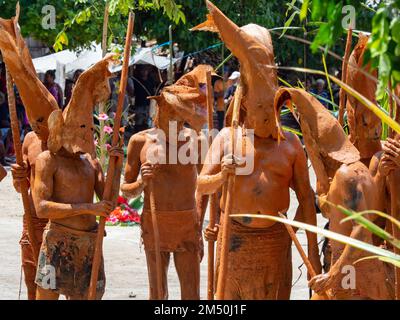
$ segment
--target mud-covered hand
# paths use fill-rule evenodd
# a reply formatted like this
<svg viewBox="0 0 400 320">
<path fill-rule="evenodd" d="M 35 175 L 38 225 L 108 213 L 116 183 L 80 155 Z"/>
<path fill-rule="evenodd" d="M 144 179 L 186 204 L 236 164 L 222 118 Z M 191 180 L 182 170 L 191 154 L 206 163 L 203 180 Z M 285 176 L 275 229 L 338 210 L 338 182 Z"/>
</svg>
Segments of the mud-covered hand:
<svg viewBox="0 0 400 320">
<path fill-rule="evenodd" d="M 309 287 L 318 294 L 321 295 L 325 293 L 328 290 L 336 286 L 336 285 L 339 280 L 339 278 L 336 273 L 330 272 L 329 272 L 325 274 L 320 274 L 312 278 L 309 282 Z"/>
<path fill-rule="evenodd" d="M 207 241 L 217 241 L 219 230 L 219 225 L 215 225 L 214 228 L 211 228 L 209 225 L 204 231 L 204 237 L 206 240 Z"/>
<path fill-rule="evenodd" d="M 113 201 L 109 201 L 103 200 L 99 202 L 92 205 L 92 214 L 97 216 L 101 216 L 102 217 L 107 218 L 109 215 L 114 209 L 114 205 Z"/>
<path fill-rule="evenodd" d="M 224 179 L 225 181 L 229 175 L 234 175 L 238 166 L 239 162 L 239 159 L 232 154 L 226 154 L 228 155 L 224 156 L 221 162 L 221 172 Z"/>
<path fill-rule="evenodd" d="M 17 164 L 12 164 L 11 167 L 12 176 L 15 183 L 20 183 L 27 180 L 29 175 L 28 168 L 26 161 L 24 161 L 22 166 L 21 166 Z"/>
<path fill-rule="evenodd" d="M 392 161 L 400 168 L 400 142 L 394 139 L 388 138 L 385 142 L 383 146 L 384 154 L 385 152 L 384 157 L 387 158 Z"/>
<path fill-rule="evenodd" d="M 381 176 L 385 177 L 389 175 L 391 171 L 395 170 L 399 167 L 396 164 L 388 155 L 384 154 L 381 158 L 378 166 L 378 170 Z"/>
<path fill-rule="evenodd" d="M 141 174 L 144 185 L 147 186 L 150 180 L 151 180 L 154 178 L 156 169 L 156 165 L 154 165 L 148 162 L 146 162 L 142 164 L 141 169 Z"/>
<path fill-rule="evenodd" d="M 117 162 L 117 166 L 120 162 L 122 164 L 124 157 L 124 151 L 122 147 L 121 142 L 119 146 L 115 146 L 111 147 L 108 151 L 109 156 L 111 157 L 115 157 L 118 159 Z"/>
</svg>

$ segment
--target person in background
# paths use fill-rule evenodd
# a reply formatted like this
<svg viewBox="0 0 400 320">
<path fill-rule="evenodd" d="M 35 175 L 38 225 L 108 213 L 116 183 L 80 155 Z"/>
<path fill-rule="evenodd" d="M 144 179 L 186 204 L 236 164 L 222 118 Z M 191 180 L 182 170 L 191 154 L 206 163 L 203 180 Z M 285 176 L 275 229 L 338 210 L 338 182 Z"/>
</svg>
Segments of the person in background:
<svg viewBox="0 0 400 320">
<path fill-rule="evenodd" d="M 72 80 L 67 80 L 65 87 L 65 101 L 63 109 L 67 106 L 70 101 L 72 94 L 73 89 L 79 77 L 79 76 L 85 71 L 81 69 L 77 69 L 74 73 Z"/>
<path fill-rule="evenodd" d="M 231 83 L 231 85 L 230 85 L 225 93 L 225 95 L 224 99 L 225 105 L 229 105 L 234 96 L 238 84 L 240 79 L 240 72 L 236 71 L 234 71 L 228 79 Z"/>
<path fill-rule="evenodd" d="M 312 89 L 311 92 L 314 95 L 316 95 L 316 97 L 320 103 L 326 107 L 326 108 L 331 109 L 331 105 L 328 103 L 329 99 L 329 96 L 326 90 L 325 89 L 325 81 L 321 78 L 316 81 L 315 89 Z"/>
<path fill-rule="evenodd" d="M 53 95 L 61 109 L 63 106 L 63 93 L 61 88 L 55 81 L 55 71 L 53 70 L 47 70 L 45 74 L 44 82 L 43 83 L 50 93 Z"/>
<path fill-rule="evenodd" d="M 230 73 L 226 71 L 225 70 L 223 79 L 218 79 L 214 84 L 214 96 L 218 121 L 218 130 L 222 130 L 224 126 L 225 110 L 226 112 L 225 102 L 224 100 L 226 84 L 227 84 Z"/>
<path fill-rule="evenodd" d="M 150 107 L 150 101 L 146 98 L 155 94 L 155 84 L 154 80 L 150 77 L 149 72 L 149 67 L 141 65 L 137 67 L 133 81 L 134 81 L 135 99 L 135 105 L 134 109 L 135 117 L 134 116 L 135 124 L 135 133 L 148 129 L 148 122 Z"/>
</svg>

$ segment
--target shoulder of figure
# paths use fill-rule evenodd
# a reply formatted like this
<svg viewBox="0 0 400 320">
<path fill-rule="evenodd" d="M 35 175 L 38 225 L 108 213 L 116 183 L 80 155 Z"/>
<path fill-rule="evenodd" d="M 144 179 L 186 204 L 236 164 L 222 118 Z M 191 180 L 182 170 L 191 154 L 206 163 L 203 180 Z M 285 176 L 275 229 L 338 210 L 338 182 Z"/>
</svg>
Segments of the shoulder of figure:
<svg viewBox="0 0 400 320">
<path fill-rule="evenodd" d="M 24 146 L 28 146 L 36 140 L 38 139 L 37 134 L 36 136 L 35 132 L 31 131 L 32 132 L 27 133 L 24 140 L 23 144 Z"/>
<path fill-rule="evenodd" d="M 36 163 L 41 162 L 49 163 L 55 161 L 55 159 L 56 155 L 55 155 L 48 150 L 46 150 L 39 154 L 36 160 Z"/>
<path fill-rule="evenodd" d="M 148 129 L 137 133 L 132 136 L 131 137 L 129 140 L 129 146 L 131 146 L 141 144 L 143 145 L 146 141 L 147 139 L 147 135 L 150 131 L 152 129 Z"/>
<path fill-rule="evenodd" d="M 283 131 L 283 134 L 286 140 L 286 141 L 295 146 L 301 146 L 301 143 L 299 137 L 295 134 L 291 132 Z"/>
</svg>

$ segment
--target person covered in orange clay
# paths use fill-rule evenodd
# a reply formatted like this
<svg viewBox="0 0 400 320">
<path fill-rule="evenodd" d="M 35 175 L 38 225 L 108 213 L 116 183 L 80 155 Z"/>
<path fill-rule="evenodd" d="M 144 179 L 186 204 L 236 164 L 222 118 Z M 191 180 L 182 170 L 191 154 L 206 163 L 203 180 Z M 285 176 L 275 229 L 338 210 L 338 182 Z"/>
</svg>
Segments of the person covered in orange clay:
<svg viewBox="0 0 400 320">
<path fill-rule="evenodd" d="M 101 200 L 104 187 L 104 176 L 101 168 L 95 156 L 93 115 L 93 109 L 96 104 L 107 99 L 110 93 L 108 81 L 111 74 L 108 69 L 109 65 L 114 59 L 114 55 L 109 55 L 86 71 L 81 75 L 74 89 L 70 103 L 63 112 L 59 110 L 53 111 L 48 120 L 49 130 L 49 136 L 47 144 L 48 150 L 41 153 L 36 159 L 35 178 L 32 194 L 37 214 L 40 218 L 47 218 L 49 222 L 44 232 L 42 245 L 40 249 L 36 278 L 37 290 L 36 299 L 41 300 L 49 300 L 58 299 L 59 295 L 63 295 L 70 299 L 87 299 L 97 232 L 96 216 L 107 217 L 114 207 L 113 202 L 103 200 L 97 203 L 93 203 L 94 192 Z M 105 274 L 103 264 L 99 271 L 97 287 L 97 299 L 101 298 L 105 289 Z M 118 148 L 113 148 L 109 153 L 119 158 L 117 168 L 122 166 L 123 152 Z M 119 179 L 115 179 L 113 189 L 115 195 L 119 187 Z"/>
<path fill-rule="evenodd" d="M 57 103 L 37 77 L 29 51 L 20 33 L 18 25 L 19 9 L 18 5 L 16 17 L 9 20 L 0 19 L 0 48 L 9 73 L 13 79 L 17 87 L 21 98 L 25 107 L 26 113 L 33 131 L 27 134 L 23 143 L 22 150 L 25 166 L 20 166 L 13 163 L 12 170 L 13 184 L 18 193 L 20 191 L 20 182 L 28 179 L 28 185 L 33 185 L 35 178 L 35 162 L 38 155 L 47 149 L 47 143 L 48 133 L 47 120 L 51 112 L 58 109 Z M 22 235 L 20 240 L 22 265 L 27 292 L 29 300 L 34 300 L 36 293 L 36 286 L 35 282 L 36 266 L 32 246 L 28 234 L 28 222 L 24 214 Z M 34 225 L 36 245 L 40 248 L 43 232 L 48 220 L 39 218 L 36 213 L 30 189 L 30 194 L 32 221 Z"/>
<path fill-rule="evenodd" d="M 278 91 L 275 100 L 275 107 L 278 112 L 281 106 L 289 101 L 293 102 L 300 119 L 300 123 L 306 148 L 317 177 L 317 190 L 321 212 L 330 220 L 330 230 L 373 244 L 376 240 L 370 232 L 365 230 L 361 226 L 350 221 L 342 223 L 342 219 L 347 216 L 336 206 L 340 206 L 358 212 L 365 210 L 379 210 L 379 197 L 374 179 L 367 168 L 361 161 L 360 153 L 349 140 L 339 123 L 331 114 L 318 100 L 302 89 L 289 89 L 283 88 Z M 392 273 L 389 266 L 377 259 L 361 261 L 354 264 L 357 260 L 369 256 L 367 252 L 347 246 L 336 241 L 331 241 L 332 254 L 330 271 L 311 278 L 309 285 L 317 294 L 313 296 L 313 300 L 325 299 L 324 293 L 329 289 L 331 298 L 341 300 L 376 299 L 391 299 L 393 291 Z M 376 216 L 368 215 L 368 219 L 375 220 Z M 354 275 L 353 281 L 345 280 Z M 350 267 L 355 269 L 348 270 L 343 267 Z"/>
<path fill-rule="evenodd" d="M 168 299 L 167 273 L 171 254 L 173 254 L 174 260 L 180 283 L 181 299 L 200 299 L 200 263 L 201 253 L 200 243 L 202 226 L 199 221 L 202 212 L 197 212 L 195 195 L 198 170 L 198 157 L 197 150 L 201 137 L 195 134 L 206 123 L 206 96 L 204 90 L 206 83 L 206 70 L 212 70 L 211 66 L 200 65 L 181 78 L 174 84 L 164 88 L 159 96 L 150 98 L 157 100 L 157 112 L 155 118 L 155 128 L 140 132 L 131 137 L 128 146 L 128 155 L 125 171 L 125 180 L 121 187 L 122 193 L 129 198 L 136 197 L 144 191 L 144 211 L 141 219 L 142 235 L 146 256 L 148 270 L 150 299 Z M 158 297 L 157 290 L 156 256 L 155 247 L 154 232 L 151 215 L 149 182 L 154 181 L 154 195 L 160 243 L 162 275 L 162 296 Z M 185 149 L 189 154 L 190 160 L 183 154 Z M 179 135 L 178 142 L 174 137 L 175 133 Z M 184 127 L 185 123 L 189 124 L 191 128 Z M 179 154 L 172 151 L 175 147 Z"/>
<path fill-rule="evenodd" d="M 382 121 L 372 111 L 367 108 L 353 96 L 348 93 L 346 107 L 347 111 L 349 128 L 349 136 L 350 140 L 359 151 L 362 162 L 368 167 L 373 156 L 382 150 L 381 142 L 382 126 Z M 377 76 L 377 69 L 373 70 L 370 64 L 364 65 L 364 59 L 367 48 L 369 37 L 360 33 L 358 42 L 351 54 L 349 60 L 346 83 L 354 89 L 372 102 L 376 104 Z"/>
<path fill-rule="evenodd" d="M 243 156 L 248 159 L 254 154 L 254 167 L 252 171 L 236 176 L 232 214 L 267 214 L 276 216 L 288 212 L 290 199 L 289 189 L 293 188 L 299 200 L 299 205 L 295 219 L 316 225 L 316 216 L 313 192 L 310 185 L 306 157 L 299 140 L 294 134 L 282 132 L 273 107 L 275 93 L 278 87 L 276 70 L 266 67 L 275 65 L 272 41 L 268 30 L 253 23 L 240 28 L 231 21 L 217 8 L 211 2 L 207 1 L 209 12 L 208 21 L 191 30 L 202 30 L 217 31 L 226 45 L 239 60 L 241 67 L 241 85 L 243 89 L 241 120 L 242 127 L 237 134 Z M 290 299 L 292 280 L 291 240 L 284 225 L 257 218 L 232 218 L 230 236 L 226 285 L 224 293 L 224 299 Z M 203 194 L 215 194 L 227 180 L 228 175 L 241 168 L 237 165 L 239 158 L 235 153 L 235 164 L 230 150 L 231 142 L 231 128 L 224 128 L 213 142 L 198 180 L 198 193 Z M 316 235 L 307 232 L 309 258 L 317 272 L 321 271 Z M 217 277 L 221 250 L 222 228 L 218 235 Z M 215 239 L 218 229 L 207 228 L 206 237 Z M 220 208 L 224 210 L 226 198 L 226 189 L 220 201 Z M 254 142 L 249 137 L 249 129 L 254 130 Z M 223 222 L 224 212 L 220 214 Z"/>
<path fill-rule="evenodd" d="M 377 209 L 382 211 L 389 212 L 390 197 L 386 197 L 386 190 L 380 186 L 386 178 L 382 173 L 389 164 L 384 161 L 380 164 L 379 157 L 382 153 L 381 137 L 382 129 L 381 120 L 371 111 L 364 106 L 355 98 L 350 93 L 347 97 L 347 109 L 350 135 L 349 139 L 358 152 L 358 160 L 348 164 L 344 163 L 340 168 L 331 161 L 325 161 L 325 167 L 329 177 L 332 181 L 329 186 L 321 188 L 318 193 L 322 199 L 326 198 L 333 203 L 357 211 Z M 358 275 L 363 274 L 368 276 L 358 277 L 355 288 L 343 288 L 341 281 L 346 274 L 342 274 L 342 268 L 350 261 L 355 262 L 362 252 L 349 248 L 335 241 L 329 240 L 331 252 L 330 264 L 333 269 L 323 275 L 318 276 L 310 282 L 312 288 L 319 292 L 326 288 L 332 288 L 335 299 L 383 299 L 393 297 L 393 284 L 390 280 L 393 274 L 388 265 L 375 261 L 367 261 L 357 264 L 356 269 Z M 368 64 L 364 67 L 364 58 L 367 47 L 368 37 L 361 34 L 359 40 L 350 57 L 348 71 L 346 76 L 347 84 L 376 104 L 376 92 L 377 84 L 375 80 L 377 72 Z M 340 223 L 345 216 L 342 211 L 328 205 L 323 205 L 322 213 L 330 220 L 329 230 L 372 243 L 378 239 L 373 239 L 372 235 L 349 222 Z M 381 228 L 387 228 L 385 221 L 374 216 L 370 216 Z M 317 174 L 317 179 L 322 181 L 321 174 Z M 381 287 L 385 282 L 389 285 Z M 350 151 L 355 155 L 356 151 Z"/>
</svg>

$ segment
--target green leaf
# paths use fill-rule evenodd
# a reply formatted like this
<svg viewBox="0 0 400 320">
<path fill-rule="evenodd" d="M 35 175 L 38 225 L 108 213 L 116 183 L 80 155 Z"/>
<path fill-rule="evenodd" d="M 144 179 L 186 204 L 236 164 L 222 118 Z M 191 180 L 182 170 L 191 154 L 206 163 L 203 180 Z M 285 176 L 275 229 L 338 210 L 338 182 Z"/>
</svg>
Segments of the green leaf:
<svg viewBox="0 0 400 320">
<path fill-rule="evenodd" d="M 285 22 L 283 31 L 282 32 L 279 38 L 282 38 L 287 31 L 290 26 L 291 26 L 292 22 L 295 17 L 295 16 L 299 14 L 299 12 L 295 11 L 294 11 L 286 22 Z"/>
<path fill-rule="evenodd" d="M 390 25 L 392 39 L 399 44 L 400 44 L 400 18 L 397 18 L 391 23 L 391 27 Z"/>
<path fill-rule="evenodd" d="M 300 21 L 302 21 L 307 17 L 307 13 L 309 5 L 309 0 L 304 0 L 301 8 L 300 15 Z"/>
</svg>

